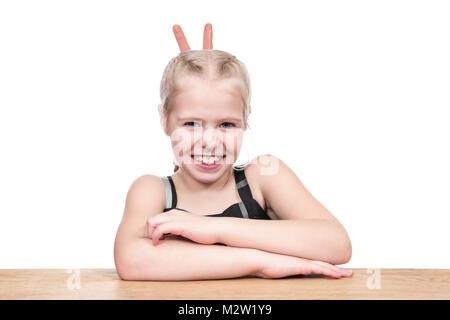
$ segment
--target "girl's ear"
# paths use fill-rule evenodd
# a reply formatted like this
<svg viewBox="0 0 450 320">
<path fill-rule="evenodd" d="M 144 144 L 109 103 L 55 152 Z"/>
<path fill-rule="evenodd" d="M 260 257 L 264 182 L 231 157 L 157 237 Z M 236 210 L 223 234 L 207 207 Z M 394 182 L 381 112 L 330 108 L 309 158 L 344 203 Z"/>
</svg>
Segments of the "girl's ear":
<svg viewBox="0 0 450 320">
<path fill-rule="evenodd" d="M 167 135 L 167 127 L 166 129 L 167 123 L 167 118 L 163 111 L 162 106 L 163 108 L 162 104 L 158 104 L 158 110 L 160 118 L 160 124 L 165 134 Z"/>
</svg>

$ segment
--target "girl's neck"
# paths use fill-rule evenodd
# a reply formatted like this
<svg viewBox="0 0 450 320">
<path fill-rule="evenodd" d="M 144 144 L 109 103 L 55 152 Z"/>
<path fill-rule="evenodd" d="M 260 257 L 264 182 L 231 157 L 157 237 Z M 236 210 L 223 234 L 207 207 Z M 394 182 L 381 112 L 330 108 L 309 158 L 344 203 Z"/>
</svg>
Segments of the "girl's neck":
<svg viewBox="0 0 450 320">
<path fill-rule="evenodd" d="M 218 192 L 219 193 L 226 189 L 229 183 L 232 182 L 234 183 L 234 170 L 232 165 L 230 169 L 221 176 L 220 176 L 218 180 L 208 183 L 204 183 L 197 180 L 193 177 L 187 172 L 181 169 L 172 175 L 172 178 L 176 180 L 183 190 L 189 190 L 189 192 L 201 194 L 202 193 L 214 193 Z"/>
</svg>

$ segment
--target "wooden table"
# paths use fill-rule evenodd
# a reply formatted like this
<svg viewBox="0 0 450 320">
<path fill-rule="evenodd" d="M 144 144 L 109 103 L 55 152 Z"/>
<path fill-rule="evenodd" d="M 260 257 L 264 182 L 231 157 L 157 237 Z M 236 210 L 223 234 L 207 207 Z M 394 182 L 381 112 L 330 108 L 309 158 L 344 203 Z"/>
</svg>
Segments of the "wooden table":
<svg viewBox="0 0 450 320">
<path fill-rule="evenodd" d="M 0 269 L 0 299 L 9 300 L 15 299 L 19 300 L 28 299 L 36 300 L 49 299 L 63 300 L 80 299 L 117 299 L 206 300 L 210 299 L 219 300 L 282 300 L 318 299 L 322 300 L 335 299 L 353 299 L 388 300 L 401 299 L 423 300 L 450 299 L 450 269 L 353 269 L 354 275 L 350 278 L 335 279 L 320 275 L 296 276 L 279 279 L 266 279 L 250 277 L 220 280 L 180 281 L 124 281 L 119 278 L 115 269 L 81 269 L 76 270 L 56 269 Z"/>
</svg>

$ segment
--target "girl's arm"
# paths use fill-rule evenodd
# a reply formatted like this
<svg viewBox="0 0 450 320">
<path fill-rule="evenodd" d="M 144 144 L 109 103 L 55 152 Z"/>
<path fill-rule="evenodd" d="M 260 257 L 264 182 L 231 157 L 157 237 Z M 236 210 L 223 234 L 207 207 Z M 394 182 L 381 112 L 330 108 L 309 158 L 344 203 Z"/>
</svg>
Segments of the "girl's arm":
<svg viewBox="0 0 450 320">
<path fill-rule="evenodd" d="M 204 245 L 186 240 L 174 239 L 166 239 L 157 246 L 152 246 L 151 239 L 145 238 L 139 238 L 130 243 L 126 251 L 127 267 L 120 270 L 119 275 L 124 280 L 192 280 L 221 279 L 242 277 L 250 275 L 256 275 L 259 269 L 257 253 L 255 249 L 242 248 L 236 248 L 219 245 Z"/>
<path fill-rule="evenodd" d="M 322 274 L 333 278 L 352 277 L 352 271 L 333 266 L 326 263 L 266 252 L 254 249 L 229 247 L 218 245 L 203 245 L 188 240 L 166 239 L 157 246 L 153 246 L 149 238 L 138 238 L 128 245 L 127 252 L 128 269 L 118 268 L 120 277 L 124 280 L 161 280 L 165 281 L 178 280 L 191 280 L 224 279 L 248 276 L 256 276 L 264 278 L 281 278 L 296 275 Z"/>
<path fill-rule="evenodd" d="M 231 246 L 252 248 L 314 260 L 319 260 L 335 264 L 344 264 L 350 260 L 352 252 L 351 241 L 344 227 L 306 188 L 293 171 L 280 159 L 272 155 L 268 154 L 256 157 L 248 167 L 247 172 L 256 179 L 266 203 L 267 208 L 276 213 L 280 220 L 260 220 L 225 217 L 218 218 L 224 220 L 219 235 L 221 242 Z"/>
<path fill-rule="evenodd" d="M 164 194 L 160 185 L 162 181 L 158 177 L 147 175 L 137 179 L 132 185 L 128 193 L 123 217 L 117 232 L 114 247 L 114 258 L 117 271 L 120 277 L 125 280 L 187 280 L 232 278 L 253 275 L 272 278 L 282 277 L 299 274 L 319 273 L 339 278 L 345 271 L 337 267 L 321 262 L 307 260 L 295 257 L 271 253 L 251 248 L 240 248 L 217 245 L 207 245 L 196 243 L 186 239 L 166 239 L 157 246 L 152 245 L 152 240 L 143 236 L 143 232 L 148 218 L 162 211 L 161 204 L 163 205 Z"/>
<path fill-rule="evenodd" d="M 135 180 L 128 191 L 124 213 L 116 235 L 114 246 L 114 258 L 117 271 L 120 277 L 125 280 L 185 280 L 230 278 L 243 276 L 255 273 L 258 267 L 256 260 L 255 249 L 245 248 L 234 248 L 218 245 L 203 245 L 186 240 L 166 239 L 157 246 L 153 246 L 151 239 L 144 237 L 144 229 L 148 218 L 162 212 L 164 204 L 164 188 L 162 180 L 158 177 L 151 175 L 144 175 Z"/>
<path fill-rule="evenodd" d="M 312 260 L 318 260 L 331 263 L 337 265 L 346 263 L 350 260 L 351 254 L 351 246 L 345 231 L 336 223 L 330 220 L 318 219 L 278 220 L 267 220 L 247 219 L 228 217 L 217 217 L 220 228 L 218 242 L 223 243 L 229 246 L 244 248 L 253 248 L 275 253 L 294 256 Z"/>
</svg>

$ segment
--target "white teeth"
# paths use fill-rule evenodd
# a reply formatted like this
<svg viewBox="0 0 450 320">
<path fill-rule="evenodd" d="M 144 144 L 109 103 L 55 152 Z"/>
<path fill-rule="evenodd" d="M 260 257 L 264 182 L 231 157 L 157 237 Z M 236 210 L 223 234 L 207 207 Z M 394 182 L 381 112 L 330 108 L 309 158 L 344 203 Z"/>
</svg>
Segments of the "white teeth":
<svg viewBox="0 0 450 320">
<path fill-rule="evenodd" d="M 201 163 L 210 165 L 221 160 L 222 158 L 222 156 L 216 157 L 217 156 L 209 157 L 195 156 L 194 158 L 196 162 L 201 162 Z"/>
</svg>

